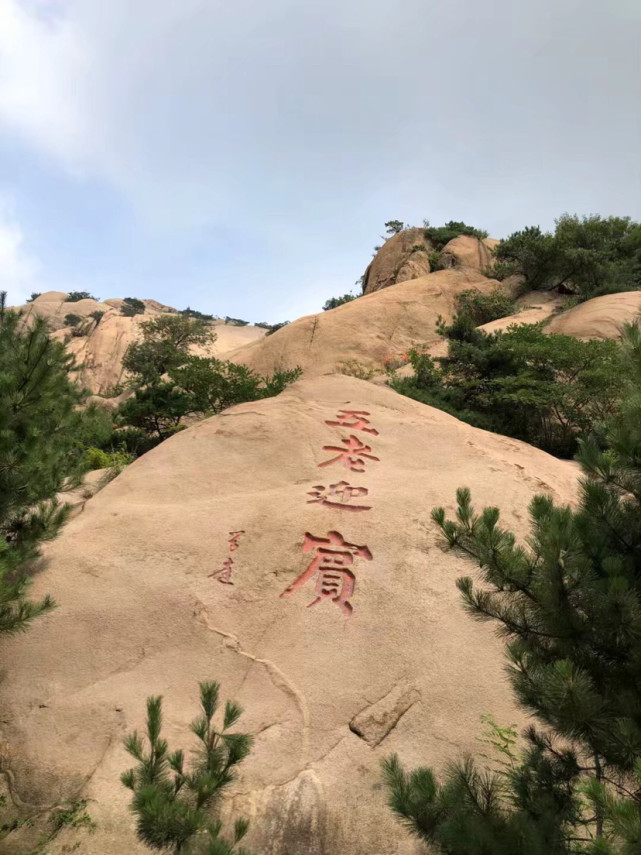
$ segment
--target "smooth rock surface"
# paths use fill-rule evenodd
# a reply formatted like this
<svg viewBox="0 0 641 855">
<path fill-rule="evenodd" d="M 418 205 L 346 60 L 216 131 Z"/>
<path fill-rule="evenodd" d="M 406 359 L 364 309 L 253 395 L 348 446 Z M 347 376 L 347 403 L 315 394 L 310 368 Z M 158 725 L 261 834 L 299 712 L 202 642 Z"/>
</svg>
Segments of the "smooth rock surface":
<svg viewBox="0 0 641 855">
<path fill-rule="evenodd" d="M 82 855 L 142 855 L 119 774 L 131 764 L 121 742 L 132 729 L 144 727 L 145 698 L 156 693 L 165 697 L 165 733 L 172 747 L 190 747 L 188 724 L 196 713 L 198 680 L 219 679 L 223 698 L 235 698 L 246 708 L 240 725 L 255 735 L 255 747 L 224 804 L 223 817 L 246 815 L 253 821 L 247 847 L 262 855 L 406 855 L 423 851 L 390 815 L 381 781 L 380 759 L 396 751 L 406 764 L 433 764 L 439 769 L 464 751 L 478 751 L 481 713 L 491 712 L 499 723 L 521 722 L 505 682 L 503 644 L 488 627 L 465 615 L 454 583 L 457 577 L 476 572 L 470 562 L 445 551 L 429 512 L 435 504 L 453 511 L 457 486 L 469 485 L 476 506 L 498 505 L 505 523 L 523 536 L 528 532 L 527 505 L 534 494 L 544 492 L 565 503 L 575 496 L 576 466 L 514 440 L 477 430 L 439 411 L 354 378 L 336 375 L 303 379 L 276 398 L 240 405 L 182 432 L 136 461 L 94 497 L 45 551 L 45 567 L 35 578 L 34 595 L 51 592 L 60 608 L 36 622 L 27 634 L 1 641 L 5 670 L 0 684 L 1 730 L 20 799 L 36 805 L 61 797 L 89 799 L 89 812 L 99 826 L 93 835 L 75 828 L 47 846 L 52 855 L 62 855 L 64 844 L 80 840 Z"/>
</svg>

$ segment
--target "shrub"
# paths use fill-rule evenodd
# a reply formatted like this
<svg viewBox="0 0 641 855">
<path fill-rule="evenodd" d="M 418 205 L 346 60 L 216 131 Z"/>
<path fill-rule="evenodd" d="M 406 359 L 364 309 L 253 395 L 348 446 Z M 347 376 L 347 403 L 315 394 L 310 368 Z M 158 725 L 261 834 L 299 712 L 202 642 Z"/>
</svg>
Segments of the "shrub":
<svg viewBox="0 0 641 855">
<path fill-rule="evenodd" d="M 100 394 L 105 398 L 113 398 L 117 397 L 125 391 L 126 386 L 122 383 L 115 383 L 108 387 L 102 392 Z"/>
<path fill-rule="evenodd" d="M 338 362 L 336 368 L 336 372 L 344 375 L 356 377 L 357 379 L 370 380 L 373 376 L 379 372 L 376 368 L 365 365 L 353 359 L 351 360 L 343 360 Z"/>
<path fill-rule="evenodd" d="M 335 308 L 339 306 L 357 299 L 356 295 L 349 293 L 339 297 L 329 298 L 323 306 L 323 311 L 327 311 Z"/>
<path fill-rule="evenodd" d="M 569 336 L 545 335 L 540 325 L 512 325 L 507 331 L 488 334 L 475 328 L 468 316 L 462 315 L 449 328 L 443 324 L 439 327 L 450 339 L 448 356 L 434 360 L 410 350 L 410 358 L 416 377 L 392 380 L 390 384 L 396 391 L 446 411 L 475 426 L 521 439 L 562 457 L 571 457 L 576 450 L 578 439 L 588 434 L 593 427 L 613 412 L 622 394 L 622 380 L 620 366 L 620 347 L 616 341 L 580 341 Z"/>
<path fill-rule="evenodd" d="M 126 297 L 124 300 L 120 310 L 122 315 L 127 317 L 131 317 L 145 312 L 145 305 L 143 301 L 136 298 Z"/>
<path fill-rule="evenodd" d="M 475 289 L 469 289 L 457 295 L 456 300 L 457 312 L 467 315 L 475 326 L 479 326 L 494 320 L 517 313 L 517 306 L 513 299 L 498 288 L 490 294 L 485 294 Z"/>
<path fill-rule="evenodd" d="M 72 291 L 67 295 L 66 302 L 77 302 L 81 300 L 88 299 L 96 300 L 98 299 L 86 291 Z"/>
<path fill-rule="evenodd" d="M 431 273 L 439 269 L 441 253 L 436 250 L 429 252 L 428 257 Z"/>
<path fill-rule="evenodd" d="M 82 317 L 76 314 L 70 313 L 71 314 L 66 314 L 64 318 L 64 322 L 65 326 L 74 327 L 81 323 L 84 319 Z"/>
<path fill-rule="evenodd" d="M 99 310 L 95 310 L 97 311 L 92 312 L 90 316 L 92 318 L 96 321 L 97 326 L 100 322 L 105 313 L 106 312 Z"/>
<path fill-rule="evenodd" d="M 641 224 L 632 221 L 628 218 L 591 216 L 582 218 L 565 214 L 556 221 L 554 233 L 543 233 L 539 227 L 528 227 L 511 235 L 497 246 L 496 257 L 499 264 L 508 265 L 503 269 L 521 274 L 530 290 L 556 290 L 579 295 L 584 300 L 604 293 L 637 289 L 641 287 Z"/>
<path fill-rule="evenodd" d="M 137 389 L 134 397 L 124 402 L 118 410 L 117 420 L 120 425 L 137 428 L 161 440 L 165 439 L 178 429 L 183 418 L 189 415 L 212 415 L 238 403 L 271 397 L 278 394 L 288 385 L 300 377 L 301 369 L 277 372 L 271 377 L 261 377 L 245 366 L 212 358 L 183 356 L 181 363 L 170 367 L 168 380 L 156 380 Z"/>
<path fill-rule="evenodd" d="M 249 322 L 241 319 L 233 318 L 226 316 L 225 319 L 225 324 L 236 326 L 245 326 L 249 324 Z"/>
<path fill-rule="evenodd" d="M 90 326 L 84 321 L 83 323 L 76 326 L 72 327 L 71 332 L 71 337 L 84 337 L 90 334 Z"/>
<path fill-rule="evenodd" d="M 121 470 L 134 460 L 134 455 L 128 452 L 122 448 L 114 451 L 106 451 L 100 448 L 93 447 L 87 449 L 85 457 L 86 465 L 89 470 L 104 469 L 114 469 Z"/>
<path fill-rule="evenodd" d="M 273 334 L 284 327 L 284 326 L 289 325 L 290 321 L 285 321 L 270 326 L 266 334 L 268 336 Z"/>
<path fill-rule="evenodd" d="M 461 235 L 467 235 L 475 237 L 482 240 L 488 237 L 488 232 L 477 229 L 462 222 L 451 221 L 440 227 L 436 227 L 430 226 L 429 221 L 424 220 L 424 235 L 433 245 L 437 251 L 441 251 L 449 241 Z"/>
<path fill-rule="evenodd" d="M 41 292 L 32 292 L 30 297 L 26 300 L 27 303 L 32 302 L 40 296 L 41 296 Z"/>
<path fill-rule="evenodd" d="M 212 314 L 206 314 L 188 307 L 187 308 L 179 312 L 181 315 L 193 318 L 210 321 L 215 319 Z"/>
</svg>

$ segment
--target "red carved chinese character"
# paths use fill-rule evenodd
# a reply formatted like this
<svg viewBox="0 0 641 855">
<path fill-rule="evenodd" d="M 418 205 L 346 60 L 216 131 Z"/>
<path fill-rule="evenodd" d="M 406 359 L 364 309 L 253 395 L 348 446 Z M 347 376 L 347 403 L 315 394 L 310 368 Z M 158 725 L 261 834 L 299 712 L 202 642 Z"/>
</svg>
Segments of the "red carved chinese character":
<svg viewBox="0 0 641 855">
<path fill-rule="evenodd" d="M 242 530 L 235 532 L 229 532 L 230 537 L 229 541 L 230 547 L 230 552 L 235 551 L 239 546 L 240 537 L 246 532 Z"/>
<path fill-rule="evenodd" d="M 379 458 L 371 454 L 371 448 L 363 443 L 357 436 L 350 435 L 349 439 L 341 439 L 341 442 L 345 444 L 345 448 L 334 446 L 323 446 L 323 450 L 328 451 L 338 452 L 337 456 L 331 459 L 318 464 L 319 467 L 324 467 L 339 461 L 343 461 L 346 467 L 353 471 L 361 473 L 365 471 L 366 459 L 379 461 Z"/>
<path fill-rule="evenodd" d="M 327 489 L 322 485 L 315 486 L 307 495 L 314 496 L 306 503 L 319 503 L 331 508 L 342 509 L 350 511 L 363 511 L 371 509 L 371 506 L 357 505 L 352 505 L 348 504 L 353 497 L 359 497 L 368 495 L 368 489 L 363 487 L 352 487 L 346 481 L 341 481 L 336 484 L 331 484 Z M 340 499 L 340 501 L 332 501 L 332 499 Z"/>
<path fill-rule="evenodd" d="M 371 434 L 377 436 L 379 432 L 375 429 L 367 426 L 369 423 L 369 419 L 363 417 L 370 416 L 369 412 L 364 411 L 346 410 L 342 409 L 338 412 L 336 421 L 326 420 L 326 425 L 335 426 L 348 427 L 354 429 L 363 431 Z"/>
<path fill-rule="evenodd" d="M 233 564 L 233 558 L 227 558 L 224 562 L 221 570 L 212 572 L 208 577 L 209 578 L 213 577 L 223 584 L 233 585 L 234 584 L 231 580 L 231 576 Z"/>
<path fill-rule="evenodd" d="M 353 565 L 355 556 L 372 561 L 372 555 L 367 546 L 360 546 L 346 542 L 340 532 L 329 531 L 326 539 L 305 533 L 302 551 L 309 552 L 315 549 L 317 554 L 306 570 L 290 585 L 282 592 L 281 597 L 291 594 L 317 574 L 316 583 L 316 598 L 307 607 L 313 606 L 325 599 L 330 599 L 337 604 L 346 615 L 351 615 L 353 608 L 349 600 L 355 589 L 355 576 L 349 568 Z"/>
</svg>

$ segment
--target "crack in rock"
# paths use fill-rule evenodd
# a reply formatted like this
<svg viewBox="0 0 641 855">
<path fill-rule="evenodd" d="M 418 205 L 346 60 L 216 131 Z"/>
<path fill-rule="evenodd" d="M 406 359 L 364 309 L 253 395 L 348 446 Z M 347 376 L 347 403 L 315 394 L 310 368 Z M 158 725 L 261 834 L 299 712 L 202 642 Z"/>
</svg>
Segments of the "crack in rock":
<svg viewBox="0 0 641 855">
<path fill-rule="evenodd" d="M 301 771 L 305 770 L 309 763 L 310 715 L 307 702 L 304 696 L 278 666 L 270 660 L 261 658 L 243 649 L 239 640 L 236 636 L 219 628 L 212 626 L 209 620 L 205 604 L 198 600 L 198 608 L 196 613 L 203 621 L 209 630 L 224 639 L 225 646 L 253 663 L 261 665 L 265 668 L 274 686 L 288 695 L 293 699 L 300 712 L 302 723 Z"/>
</svg>

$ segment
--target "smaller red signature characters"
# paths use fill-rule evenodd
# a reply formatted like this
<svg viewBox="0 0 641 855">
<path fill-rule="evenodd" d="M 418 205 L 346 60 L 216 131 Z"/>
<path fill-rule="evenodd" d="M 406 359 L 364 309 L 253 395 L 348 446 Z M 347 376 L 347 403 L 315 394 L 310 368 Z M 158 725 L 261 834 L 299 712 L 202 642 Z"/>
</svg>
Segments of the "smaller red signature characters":
<svg viewBox="0 0 641 855">
<path fill-rule="evenodd" d="M 234 552 L 238 548 L 240 544 L 240 538 L 245 534 L 244 530 L 233 532 L 229 532 L 230 537 L 229 540 L 230 548 L 230 552 Z"/>
<path fill-rule="evenodd" d="M 326 599 L 330 599 L 348 616 L 352 614 L 354 608 L 349 601 L 355 590 L 355 576 L 351 569 L 356 556 L 371 561 L 373 556 L 367 546 L 361 546 L 347 542 L 338 531 L 329 531 L 326 538 L 315 536 L 309 533 L 305 533 L 302 552 L 316 551 L 316 555 L 305 571 L 290 585 L 282 592 L 281 597 L 291 594 L 312 578 L 316 577 L 316 598 L 308 604 L 308 608 L 314 606 Z"/>
<path fill-rule="evenodd" d="M 223 563 L 222 569 L 209 574 L 209 578 L 214 578 L 223 584 L 233 585 L 234 584 L 231 578 L 233 565 L 233 558 L 227 558 Z"/>
</svg>

